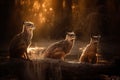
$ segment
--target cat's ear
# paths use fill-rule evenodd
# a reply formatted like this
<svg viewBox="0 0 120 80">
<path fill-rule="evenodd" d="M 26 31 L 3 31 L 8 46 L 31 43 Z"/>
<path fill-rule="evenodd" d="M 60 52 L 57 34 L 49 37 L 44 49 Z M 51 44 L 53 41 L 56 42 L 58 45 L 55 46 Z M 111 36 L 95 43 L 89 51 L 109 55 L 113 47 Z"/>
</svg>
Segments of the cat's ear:
<svg viewBox="0 0 120 80">
<path fill-rule="evenodd" d="M 69 34 L 71 32 L 66 32 L 66 34 Z"/>
<path fill-rule="evenodd" d="M 22 22 L 24 26 L 25 22 L 25 21 Z"/>
<path fill-rule="evenodd" d="M 74 34 L 75 34 L 73 30 L 71 33 Z"/>
<path fill-rule="evenodd" d="M 24 24 L 28 21 L 26 20 L 24 20 L 23 23 Z"/>
</svg>

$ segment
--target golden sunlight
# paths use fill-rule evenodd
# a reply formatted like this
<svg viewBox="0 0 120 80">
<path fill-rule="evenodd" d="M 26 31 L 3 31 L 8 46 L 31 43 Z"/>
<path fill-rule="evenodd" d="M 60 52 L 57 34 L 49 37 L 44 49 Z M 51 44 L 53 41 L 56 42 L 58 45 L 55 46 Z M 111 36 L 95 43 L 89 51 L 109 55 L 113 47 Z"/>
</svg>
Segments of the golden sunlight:
<svg viewBox="0 0 120 80">
<path fill-rule="evenodd" d="M 25 2 L 22 0 L 20 2 L 21 5 L 24 5 Z"/>
<path fill-rule="evenodd" d="M 43 16 L 41 19 L 41 23 L 44 23 L 46 20 Z"/>
<path fill-rule="evenodd" d="M 40 47 L 36 46 L 35 47 L 31 47 L 27 48 L 27 51 L 29 54 L 30 59 L 34 60 L 32 59 L 36 60 L 34 59 L 40 59 L 40 55 L 45 48 L 44 47 Z"/>
<path fill-rule="evenodd" d="M 51 8 L 48 9 L 51 11 L 53 11 L 53 9 Z"/>
<path fill-rule="evenodd" d="M 75 9 L 75 5 L 72 5 L 72 9 Z"/>
<path fill-rule="evenodd" d="M 39 10 L 40 6 L 39 2 L 37 1 L 35 1 L 33 5 L 33 7 L 35 10 Z"/>
<path fill-rule="evenodd" d="M 46 20 L 42 13 L 39 14 L 40 22 L 43 23 L 46 21 Z"/>
<path fill-rule="evenodd" d="M 24 13 L 28 14 L 26 15 L 22 18 L 33 20 L 31 21 L 36 22 L 34 23 L 38 25 L 42 25 L 46 24 L 47 21 L 47 25 L 49 20 L 49 24 L 52 24 L 52 20 L 50 19 L 53 19 L 54 12 L 52 4 L 51 6 L 52 2 L 51 4 L 52 0 L 43 0 L 42 2 L 38 0 L 34 0 L 36 1 L 33 1 L 33 5 L 28 7 L 30 8 L 28 9 L 29 11 L 29 14 L 28 11 L 26 11 L 25 9 Z M 25 5 L 24 3 L 26 2 L 22 1 L 20 2 Z"/>
<path fill-rule="evenodd" d="M 47 12 L 47 9 L 44 9 L 45 12 Z"/>
<path fill-rule="evenodd" d="M 48 21 L 49 17 L 53 17 L 49 15 L 53 15 L 53 9 L 51 5 L 51 1 L 46 0 L 41 4 L 42 8 L 41 6 L 41 13 L 40 11 L 38 18 L 39 16 L 40 23 L 44 24 L 46 21 L 47 19 Z M 37 4 L 36 3 L 36 5 L 37 5 Z M 52 12 L 52 13 L 51 14 L 51 12 Z"/>
<path fill-rule="evenodd" d="M 45 8 L 45 4 L 43 2 L 42 7 Z"/>
<path fill-rule="evenodd" d="M 63 8 L 65 8 L 65 0 L 63 2 Z"/>
</svg>

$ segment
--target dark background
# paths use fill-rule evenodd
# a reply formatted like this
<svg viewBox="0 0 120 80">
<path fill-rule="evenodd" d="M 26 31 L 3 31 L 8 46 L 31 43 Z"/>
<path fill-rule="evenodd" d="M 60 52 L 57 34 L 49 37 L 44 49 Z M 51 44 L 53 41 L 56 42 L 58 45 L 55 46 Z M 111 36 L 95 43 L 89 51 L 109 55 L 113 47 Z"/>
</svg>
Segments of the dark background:
<svg viewBox="0 0 120 80">
<path fill-rule="evenodd" d="M 11 40 L 15 34 L 19 33 L 22 29 L 22 25 L 23 21 L 28 20 L 34 22 L 36 26 L 36 30 L 34 32 L 34 36 L 33 41 L 38 41 L 42 39 L 60 39 L 65 37 L 66 32 L 70 31 L 74 31 L 76 34 L 78 40 L 83 41 L 88 41 L 91 33 L 97 34 L 101 34 L 100 48 L 99 52 L 104 55 L 108 57 L 105 58 L 116 58 L 120 57 L 120 51 L 119 53 L 120 47 L 120 27 L 120 0 L 0 0 L 0 25 L 1 23 L 0 30 L 0 50 L 4 49 L 6 45 L 8 46 Z M 45 4 L 45 8 L 44 6 L 43 4 Z M 49 9 L 52 8 L 52 10 Z"/>
</svg>

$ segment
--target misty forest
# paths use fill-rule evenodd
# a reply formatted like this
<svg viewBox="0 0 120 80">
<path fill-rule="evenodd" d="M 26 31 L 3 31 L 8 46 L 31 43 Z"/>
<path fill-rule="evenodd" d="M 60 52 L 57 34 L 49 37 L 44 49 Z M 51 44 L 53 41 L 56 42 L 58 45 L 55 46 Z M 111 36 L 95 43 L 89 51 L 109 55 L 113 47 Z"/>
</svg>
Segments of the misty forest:
<svg viewBox="0 0 120 80">
<path fill-rule="evenodd" d="M 119 53 L 120 47 L 120 20 L 120 0 L 0 0 L 0 22 L 1 26 L 0 33 L 0 80 L 120 80 L 120 51 Z M 30 60 L 26 59 L 16 58 L 11 59 L 9 50 L 11 41 L 15 35 L 22 31 L 23 25 L 27 25 L 26 21 L 34 22 L 29 24 L 32 25 L 34 23 L 35 29 L 34 29 L 32 38 L 30 48 L 26 47 L 24 49 L 28 50 L 28 56 L 30 56 Z M 92 44 L 92 48 L 95 48 L 92 43 L 92 39 L 91 35 L 98 35 L 97 37 L 98 43 L 95 54 L 96 58 L 96 63 L 92 63 L 92 60 L 88 59 L 88 62 L 80 63 L 81 59 L 79 59 L 82 55 L 87 49 L 87 44 Z M 58 59 L 58 55 L 53 57 L 48 57 L 44 59 L 39 58 L 41 55 L 46 57 L 50 50 L 54 52 L 50 53 L 53 54 L 56 50 L 57 54 L 62 54 L 62 58 Z M 71 54 L 66 54 L 67 52 L 62 49 L 61 45 L 70 45 L 65 49 L 72 49 L 68 52 Z M 74 40 L 73 46 L 69 40 L 70 38 Z M 22 53 L 23 47 L 19 52 L 19 49 L 17 53 Z M 58 47 L 57 41 L 59 42 L 60 47 Z M 54 49 L 52 48 L 57 46 L 58 48 Z M 20 41 L 16 41 L 16 43 L 20 43 Z M 50 45 L 54 43 L 57 45 Z M 88 54 L 90 51 L 88 48 Z M 24 50 L 22 54 L 25 54 Z M 89 58 L 89 55 L 85 58 Z M 60 40 L 64 40 L 60 42 Z M 65 54 L 63 57 L 63 53 Z M 64 58 L 64 60 L 60 60 Z M 71 46 L 71 48 L 68 47 Z"/>
</svg>

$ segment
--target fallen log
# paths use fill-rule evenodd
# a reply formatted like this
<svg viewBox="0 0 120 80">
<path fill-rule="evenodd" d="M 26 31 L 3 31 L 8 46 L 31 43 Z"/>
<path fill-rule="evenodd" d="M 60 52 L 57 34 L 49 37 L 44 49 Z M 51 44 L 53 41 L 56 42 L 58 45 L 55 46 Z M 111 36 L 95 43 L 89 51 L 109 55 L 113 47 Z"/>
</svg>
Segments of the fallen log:
<svg viewBox="0 0 120 80">
<path fill-rule="evenodd" d="M 97 80 L 103 80 L 104 76 L 101 75 L 120 75 L 120 66 L 115 64 L 91 64 L 85 63 L 73 62 L 73 61 L 71 62 L 51 59 L 46 59 L 42 60 L 42 59 L 30 61 L 23 60 L 17 59 L 13 59 L 6 62 L 0 63 L 0 80 L 9 80 L 13 79 L 18 80 Z"/>
</svg>

